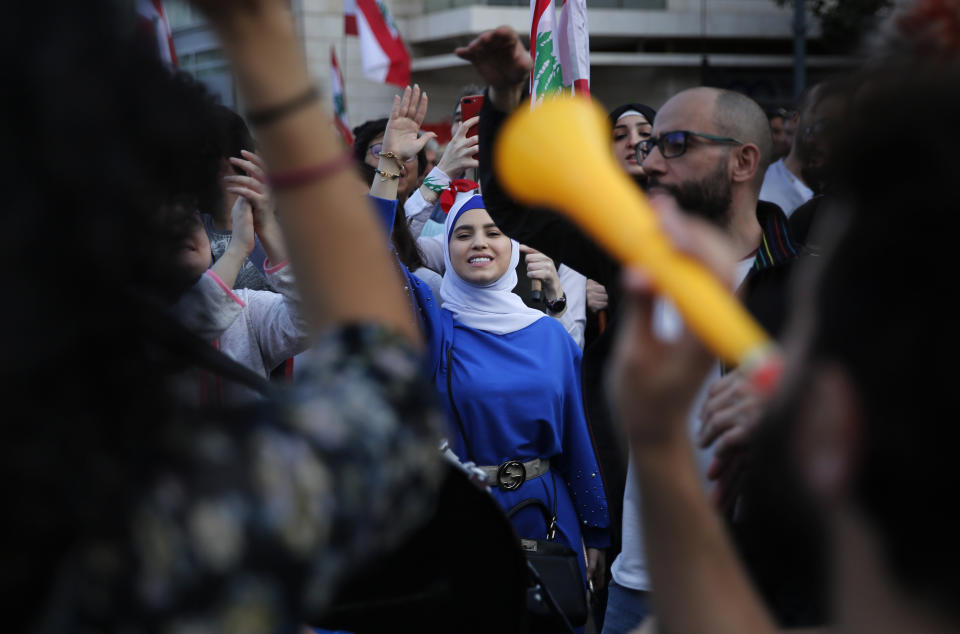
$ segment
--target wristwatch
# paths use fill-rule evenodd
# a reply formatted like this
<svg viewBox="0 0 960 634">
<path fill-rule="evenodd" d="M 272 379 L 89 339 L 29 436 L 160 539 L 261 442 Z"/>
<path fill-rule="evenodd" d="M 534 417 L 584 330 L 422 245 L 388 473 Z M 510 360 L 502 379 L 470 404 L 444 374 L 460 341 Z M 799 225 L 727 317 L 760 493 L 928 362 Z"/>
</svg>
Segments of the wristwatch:
<svg viewBox="0 0 960 634">
<path fill-rule="evenodd" d="M 559 313 L 565 310 L 567 302 L 565 291 L 561 296 L 552 301 L 544 299 L 544 303 L 548 311 L 552 313 Z"/>
</svg>

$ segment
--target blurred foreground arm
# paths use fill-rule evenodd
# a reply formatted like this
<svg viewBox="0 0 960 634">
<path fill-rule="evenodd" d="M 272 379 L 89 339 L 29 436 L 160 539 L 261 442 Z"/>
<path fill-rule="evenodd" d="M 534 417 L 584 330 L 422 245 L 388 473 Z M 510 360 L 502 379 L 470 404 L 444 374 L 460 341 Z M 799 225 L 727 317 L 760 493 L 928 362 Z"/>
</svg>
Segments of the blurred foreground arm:
<svg viewBox="0 0 960 634">
<path fill-rule="evenodd" d="M 307 314 L 317 326 L 351 322 L 371 322 L 381 324 L 415 342 L 420 340 L 409 306 L 404 299 L 399 276 L 390 263 L 377 222 L 363 198 L 355 195 L 361 187 L 353 170 L 341 169 L 303 185 L 275 191 L 279 205 L 284 211 L 284 228 L 291 258 L 298 278 Z M 261 111 L 289 103 L 312 86 L 288 3 L 282 0 L 193 0 L 209 17 L 231 60 L 248 110 Z M 266 163 L 274 173 L 335 162 L 344 150 L 319 99 L 256 129 Z"/>
<path fill-rule="evenodd" d="M 244 449 L 225 453 L 237 464 L 218 464 L 207 470 L 217 481 L 197 489 L 212 499 L 232 500 L 245 487 L 252 492 L 240 515 L 244 553 L 212 572 L 189 567 L 183 575 L 202 580 L 203 597 L 221 589 L 231 602 L 220 613 L 248 615 L 268 631 L 295 631 L 292 624 L 321 618 L 344 575 L 399 544 L 431 516 L 442 471 L 436 451 L 437 430 L 442 421 L 424 372 L 422 355 L 409 344 L 421 342 L 410 303 L 403 294 L 401 277 L 391 261 L 382 230 L 322 106 L 308 93 L 311 84 L 286 0 L 192 0 L 207 12 L 231 59 L 247 106 L 270 121 L 257 128 L 265 162 L 273 176 L 308 167 L 320 178 L 288 178 L 287 187 L 274 186 L 289 253 L 299 284 L 305 314 L 330 331 L 318 339 L 292 387 L 275 392 L 248 431 Z M 252 579 L 275 602 L 276 611 L 262 611 L 256 596 L 234 591 L 239 580 Z M 234 631 L 226 617 L 211 611 L 218 620 L 204 631 Z M 184 557 L 183 561 L 210 561 L 202 550 Z M 291 102 L 280 117 L 261 115 Z M 171 587 L 192 591 L 187 581 L 176 580 Z M 261 228 L 271 232 L 268 216 Z M 208 493 L 216 485 L 220 497 Z"/>
<path fill-rule="evenodd" d="M 687 415 L 699 387 L 714 359 L 689 332 L 674 342 L 663 342 L 653 332 L 652 313 L 654 294 L 649 279 L 637 272 L 629 272 L 624 279 L 623 320 L 610 373 L 612 404 L 629 437 L 641 491 L 643 528 L 654 591 L 654 610 L 664 631 L 735 634 L 775 632 L 774 626 L 737 559 L 721 523 L 703 492 L 687 430 Z M 683 223 L 683 243 L 710 263 L 717 262 L 722 248 L 716 245 L 704 226 Z"/>
</svg>

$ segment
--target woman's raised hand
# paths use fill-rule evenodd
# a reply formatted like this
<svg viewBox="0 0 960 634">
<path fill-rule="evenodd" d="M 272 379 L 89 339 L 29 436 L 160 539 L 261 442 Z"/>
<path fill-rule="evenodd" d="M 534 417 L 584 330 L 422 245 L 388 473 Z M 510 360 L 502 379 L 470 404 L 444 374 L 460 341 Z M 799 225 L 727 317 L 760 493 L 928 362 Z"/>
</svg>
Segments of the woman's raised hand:
<svg viewBox="0 0 960 634">
<path fill-rule="evenodd" d="M 273 195 L 267 182 L 265 162 L 256 154 L 243 149 L 241 158 L 231 157 L 230 162 L 246 172 L 247 176 L 231 175 L 224 178 L 228 184 L 227 191 L 238 195 L 247 200 L 252 207 L 252 222 L 254 230 L 259 237 L 271 263 L 278 263 L 287 261 L 287 252 L 282 231 L 276 217 L 276 208 Z"/>
<path fill-rule="evenodd" d="M 418 84 L 411 87 L 406 87 L 402 95 L 395 96 L 393 106 L 384 135 L 381 154 L 391 152 L 398 155 L 403 162 L 416 155 L 436 134 L 432 132 L 428 132 L 418 137 L 419 132 L 427 111 L 428 99 L 426 93 L 422 93 Z"/>
<path fill-rule="evenodd" d="M 244 197 L 250 202 L 253 208 L 253 220 L 255 228 L 259 230 L 274 219 L 275 207 L 271 191 L 266 181 L 265 166 L 261 158 L 253 152 L 242 150 L 243 158 L 231 157 L 230 161 L 232 165 L 241 169 L 247 174 L 246 176 L 232 175 L 223 178 L 228 183 L 227 191 Z"/>
<path fill-rule="evenodd" d="M 245 258 L 253 251 L 255 244 L 255 234 L 252 207 L 249 201 L 242 196 L 238 196 L 231 211 L 232 220 L 231 239 L 227 250 L 234 250 Z"/>
<path fill-rule="evenodd" d="M 479 163 L 476 157 L 479 150 L 478 141 L 478 136 L 467 137 L 466 135 L 470 128 L 478 124 L 479 115 L 462 122 L 457 132 L 449 142 L 437 167 L 452 179 L 461 177 L 466 169 L 477 168 Z"/>
</svg>

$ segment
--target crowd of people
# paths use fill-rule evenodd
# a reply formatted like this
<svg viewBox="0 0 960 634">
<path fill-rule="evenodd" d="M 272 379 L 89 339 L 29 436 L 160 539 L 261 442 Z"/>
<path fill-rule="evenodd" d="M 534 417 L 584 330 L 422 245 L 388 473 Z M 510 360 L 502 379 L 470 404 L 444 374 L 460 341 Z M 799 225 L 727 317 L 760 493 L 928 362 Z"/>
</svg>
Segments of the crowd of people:
<svg viewBox="0 0 960 634">
<path fill-rule="evenodd" d="M 484 96 L 479 114 L 465 118 L 458 98 L 445 148 L 421 127 L 432 105 L 418 85 L 401 91 L 387 116 L 356 127 L 353 147 L 345 147 L 312 83 L 286 0 L 192 0 L 216 28 L 244 99 L 244 116 L 218 104 L 197 81 L 162 65 L 136 36 L 131 13 L 113 1 L 54 1 L 17 10 L 4 44 L 8 192 L 4 249 L 15 268 L 4 330 L 11 449 L 3 465 L 13 530 L 3 544 L 9 627 L 22 632 L 182 632 L 414 631 L 489 632 L 485 601 L 520 606 L 497 631 L 755 633 L 785 630 L 856 632 L 958 632 L 956 526 L 944 504 L 954 490 L 952 425 L 943 419 L 954 348 L 948 309 L 931 301 L 948 295 L 948 252 L 929 243 L 932 227 L 952 227 L 960 103 L 960 6 L 945 0 L 916 0 L 881 27 L 864 67 L 808 88 L 794 108 L 766 111 L 744 94 L 714 87 L 689 87 L 660 104 L 626 103 L 609 110 L 610 150 L 622 172 L 646 192 L 670 241 L 716 274 L 774 340 L 783 371 L 774 378 L 719 361 L 689 332 L 680 311 L 643 271 L 625 267 L 578 227 L 552 210 L 524 206 L 504 188 L 493 151 L 512 112 L 525 105 L 532 61 L 517 31 L 499 26 L 456 50 L 483 83 L 464 87 L 460 97 Z M 576 623 L 538 622 L 523 603 L 550 593 L 550 576 L 531 575 L 519 546 L 552 541 L 573 555 L 589 614 Z M 372 599 L 362 592 L 384 582 L 365 575 L 400 552 L 445 575 L 426 582 L 412 569 L 388 571 L 408 593 Z M 450 508 L 447 486 L 467 479 L 495 504 Z M 506 530 L 505 557 L 457 565 Z M 401 608 L 406 596 L 441 614 L 457 609 L 448 626 Z M 457 574 L 490 589 L 451 600 Z M 892 161 L 894 121 L 913 143 Z M 457 524 L 442 545 L 422 531 Z M 347 584 L 362 607 L 344 611 Z"/>
</svg>

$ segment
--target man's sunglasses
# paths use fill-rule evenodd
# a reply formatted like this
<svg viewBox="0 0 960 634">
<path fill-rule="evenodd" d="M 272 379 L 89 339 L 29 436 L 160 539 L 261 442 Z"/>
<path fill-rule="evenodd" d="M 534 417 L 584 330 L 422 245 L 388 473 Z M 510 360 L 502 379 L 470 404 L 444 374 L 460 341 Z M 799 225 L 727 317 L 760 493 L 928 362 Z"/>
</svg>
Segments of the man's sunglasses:
<svg viewBox="0 0 960 634">
<path fill-rule="evenodd" d="M 374 158 L 379 158 L 380 154 L 382 150 L 382 143 L 376 143 L 369 146 L 368 150 Z M 405 161 L 408 163 L 412 162 L 417 159 L 417 155 L 413 155 Z"/>
<path fill-rule="evenodd" d="M 705 139 L 713 143 L 743 145 L 745 143 L 735 138 L 717 136 L 709 134 L 683 130 L 664 133 L 657 137 L 652 137 L 642 140 L 635 145 L 635 152 L 642 161 L 651 153 L 654 147 L 658 147 L 664 159 L 671 159 L 681 156 L 686 152 L 689 138 L 693 136 Z"/>
</svg>

